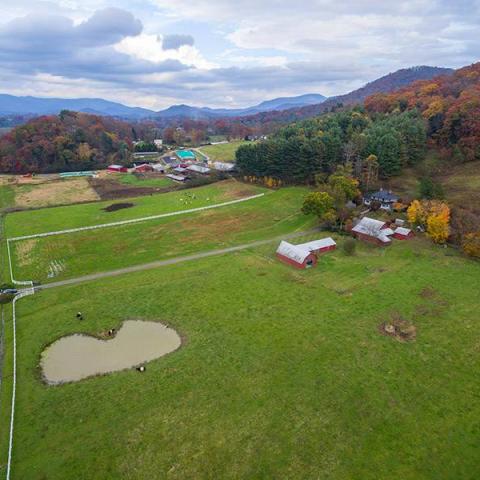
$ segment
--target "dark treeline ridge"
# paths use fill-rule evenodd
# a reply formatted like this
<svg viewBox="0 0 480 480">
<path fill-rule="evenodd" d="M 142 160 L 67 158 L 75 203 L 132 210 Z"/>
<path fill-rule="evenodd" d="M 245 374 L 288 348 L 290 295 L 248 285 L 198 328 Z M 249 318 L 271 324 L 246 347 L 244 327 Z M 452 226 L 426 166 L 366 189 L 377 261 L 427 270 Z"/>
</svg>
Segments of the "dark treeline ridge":
<svg viewBox="0 0 480 480">
<path fill-rule="evenodd" d="M 312 182 L 318 173 L 333 173 L 338 165 L 351 163 L 357 176 L 361 174 L 366 159 L 373 154 L 377 157 L 379 173 L 383 178 L 399 174 L 403 167 L 414 165 L 424 157 L 427 137 L 425 124 L 419 112 L 415 110 L 389 114 L 376 114 L 370 115 L 360 106 L 351 110 L 328 114 L 320 117 L 291 124 L 281 129 L 266 141 L 240 147 L 236 155 L 238 168 L 245 175 L 259 177 L 273 177 L 288 182 Z"/>
<path fill-rule="evenodd" d="M 144 137 L 143 126 L 139 125 L 132 126 L 128 123 L 108 117 L 104 117 L 68 111 L 63 111 L 59 115 L 45 116 L 32 119 L 24 125 L 19 126 L 0 138 L 0 171 L 4 173 L 46 173 L 64 171 L 88 170 L 105 167 L 111 163 L 124 163 L 128 161 L 129 154 L 132 150 L 132 141 Z"/>
</svg>

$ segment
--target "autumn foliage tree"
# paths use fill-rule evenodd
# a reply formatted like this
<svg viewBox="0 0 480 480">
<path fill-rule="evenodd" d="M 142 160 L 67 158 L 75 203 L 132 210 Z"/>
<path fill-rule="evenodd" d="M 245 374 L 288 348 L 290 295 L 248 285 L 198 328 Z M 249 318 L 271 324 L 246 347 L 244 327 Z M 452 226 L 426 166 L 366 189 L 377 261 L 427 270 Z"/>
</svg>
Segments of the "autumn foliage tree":
<svg viewBox="0 0 480 480">
<path fill-rule="evenodd" d="M 407 216 L 410 223 L 415 225 L 419 225 L 426 229 L 427 235 L 436 243 L 442 244 L 446 242 L 450 233 L 450 208 L 446 203 L 435 200 L 428 200 L 422 201 L 416 200 L 412 202 L 407 211 Z"/>
</svg>

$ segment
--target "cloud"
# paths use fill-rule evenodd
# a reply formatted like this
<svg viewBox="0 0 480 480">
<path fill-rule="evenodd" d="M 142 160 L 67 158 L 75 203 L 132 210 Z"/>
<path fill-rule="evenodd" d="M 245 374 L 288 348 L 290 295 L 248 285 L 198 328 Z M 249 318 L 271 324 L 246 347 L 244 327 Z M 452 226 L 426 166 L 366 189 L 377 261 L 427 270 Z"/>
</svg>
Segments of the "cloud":
<svg viewBox="0 0 480 480">
<path fill-rule="evenodd" d="M 163 36 L 162 47 L 165 50 L 176 50 L 183 46 L 194 46 L 194 39 L 191 35 L 175 34 L 171 34 Z"/>
</svg>

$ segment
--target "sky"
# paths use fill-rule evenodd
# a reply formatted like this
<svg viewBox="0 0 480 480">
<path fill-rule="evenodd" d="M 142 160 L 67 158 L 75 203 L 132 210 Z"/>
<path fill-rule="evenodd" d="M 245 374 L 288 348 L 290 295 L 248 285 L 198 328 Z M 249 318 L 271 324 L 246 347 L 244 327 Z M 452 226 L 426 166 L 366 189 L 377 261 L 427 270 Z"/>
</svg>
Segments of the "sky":
<svg viewBox="0 0 480 480">
<path fill-rule="evenodd" d="M 297 0 L 293 2 L 282 0 L 16 0 L 0 7 L 0 93 L 68 98 L 97 97 L 157 110 L 176 104 L 217 107 L 246 107 L 274 97 L 318 93 L 328 96 L 346 93 L 390 72 L 417 65 L 443 66 L 457 68 L 480 60 L 480 0 L 406 0 L 398 1 L 372 0 Z"/>
</svg>

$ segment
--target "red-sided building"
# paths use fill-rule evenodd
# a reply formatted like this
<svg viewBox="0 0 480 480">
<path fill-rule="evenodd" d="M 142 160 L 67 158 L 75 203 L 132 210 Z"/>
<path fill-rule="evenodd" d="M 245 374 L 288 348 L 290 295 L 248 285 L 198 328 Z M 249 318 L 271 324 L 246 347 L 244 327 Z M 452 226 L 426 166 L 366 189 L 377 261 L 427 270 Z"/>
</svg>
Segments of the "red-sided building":
<svg viewBox="0 0 480 480">
<path fill-rule="evenodd" d="M 287 264 L 298 268 L 303 269 L 315 266 L 318 262 L 318 256 L 336 248 L 336 244 L 333 239 L 328 238 L 318 240 L 298 245 L 294 245 L 284 241 L 281 242 L 276 253 L 278 259 Z"/>
<path fill-rule="evenodd" d="M 127 167 L 119 165 L 115 165 L 115 164 L 107 167 L 107 170 L 111 172 L 123 173 L 127 173 L 128 171 Z"/>
<path fill-rule="evenodd" d="M 402 240 L 406 240 L 412 238 L 413 238 L 414 234 L 412 230 L 407 228 L 401 227 L 397 227 L 394 232 L 393 236 L 395 239 Z"/>
</svg>

